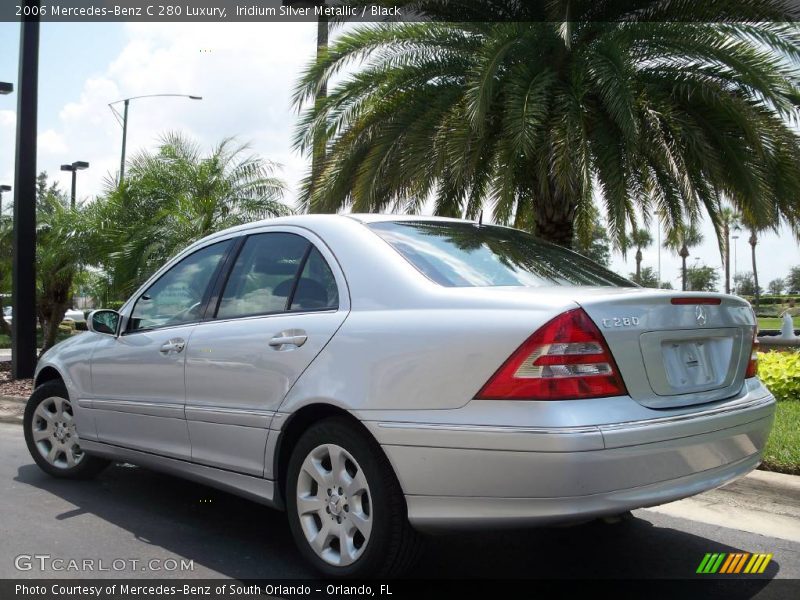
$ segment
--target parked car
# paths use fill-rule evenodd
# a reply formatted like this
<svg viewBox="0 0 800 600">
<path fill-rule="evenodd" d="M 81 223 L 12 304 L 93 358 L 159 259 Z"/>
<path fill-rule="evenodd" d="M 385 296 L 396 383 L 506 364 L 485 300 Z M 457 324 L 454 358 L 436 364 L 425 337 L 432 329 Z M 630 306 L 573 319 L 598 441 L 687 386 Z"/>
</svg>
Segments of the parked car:
<svg viewBox="0 0 800 600">
<path fill-rule="evenodd" d="M 85 311 L 71 308 L 66 311 L 63 321 L 71 321 L 77 324 L 86 323 Z"/>
<path fill-rule="evenodd" d="M 86 325 L 85 311 L 81 310 L 69 308 L 66 312 L 63 321 L 66 322 L 73 322 L 77 325 L 81 324 Z M 13 319 L 13 306 L 7 306 L 3 308 L 3 312 L 5 320 L 10 323 Z"/>
<path fill-rule="evenodd" d="M 118 311 L 100 310 L 89 315 L 89 333 L 61 342 L 40 359 L 25 416 L 25 436 L 34 461 L 51 476 L 77 478 L 96 474 L 111 460 L 131 462 L 200 481 L 286 511 L 299 550 L 319 570 L 333 577 L 399 573 L 413 558 L 421 531 L 527 526 L 589 519 L 676 500 L 725 484 L 757 467 L 773 420 L 775 399 L 756 377 L 755 318 L 747 302 L 730 295 L 644 289 L 581 256 L 517 230 L 458 220 L 371 215 L 307 215 L 264 221 L 220 232 L 191 245 L 154 275 Z"/>
</svg>

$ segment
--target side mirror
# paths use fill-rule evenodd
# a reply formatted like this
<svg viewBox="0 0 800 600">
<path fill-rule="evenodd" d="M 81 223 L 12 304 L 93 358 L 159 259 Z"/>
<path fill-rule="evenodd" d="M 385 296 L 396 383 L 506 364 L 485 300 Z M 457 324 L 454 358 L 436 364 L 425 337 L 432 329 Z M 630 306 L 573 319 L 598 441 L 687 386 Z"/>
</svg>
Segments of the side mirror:
<svg viewBox="0 0 800 600">
<path fill-rule="evenodd" d="M 102 310 L 95 310 L 88 314 L 87 325 L 88 329 L 93 332 L 111 335 L 116 335 L 121 316 L 117 311 L 104 309 Z"/>
</svg>

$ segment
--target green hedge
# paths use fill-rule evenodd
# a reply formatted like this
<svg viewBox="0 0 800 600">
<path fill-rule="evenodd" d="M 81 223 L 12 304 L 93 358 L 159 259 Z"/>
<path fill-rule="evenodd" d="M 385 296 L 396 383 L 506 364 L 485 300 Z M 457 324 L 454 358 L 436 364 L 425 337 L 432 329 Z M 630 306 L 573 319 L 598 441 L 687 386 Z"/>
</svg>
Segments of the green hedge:
<svg viewBox="0 0 800 600">
<path fill-rule="evenodd" d="M 110 300 L 102 306 L 102 308 L 107 309 L 114 310 L 118 310 L 121 308 L 125 301 Z"/>
<path fill-rule="evenodd" d="M 772 296 L 764 295 L 759 298 L 759 306 L 765 306 L 777 304 L 787 304 L 790 299 L 794 299 L 799 307 L 800 305 L 800 296 L 796 295 Z M 750 296 L 743 296 L 741 297 L 752 303 L 754 302 L 754 297 Z"/>
<path fill-rule="evenodd" d="M 774 395 L 778 401 L 800 400 L 800 352 L 779 352 L 771 351 L 764 353 L 760 353 L 758 363 L 758 376 Z"/>
</svg>

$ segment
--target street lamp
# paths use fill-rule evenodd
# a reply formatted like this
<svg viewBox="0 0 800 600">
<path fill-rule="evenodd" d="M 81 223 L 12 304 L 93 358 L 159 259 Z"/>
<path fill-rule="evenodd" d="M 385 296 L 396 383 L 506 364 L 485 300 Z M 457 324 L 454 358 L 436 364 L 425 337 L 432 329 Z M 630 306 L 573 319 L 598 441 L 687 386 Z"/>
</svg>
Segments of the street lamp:
<svg viewBox="0 0 800 600">
<path fill-rule="evenodd" d="M 4 184 L 5 185 L 0 185 L 0 216 L 2 216 L 2 201 L 3 193 L 6 192 L 10 192 L 12 189 L 12 187 Z"/>
<path fill-rule="evenodd" d="M 20 3 L 30 16 L 21 18 L 18 89 L 17 94 L 16 150 L 14 166 L 14 224 L 12 262 L 12 305 L 13 309 L 12 338 L 12 379 L 32 378 L 37 361 L 36 312 L 36 240 L 37 132 L 40 13 L 41 0 L 24 0 Z"/>
<path fill-rule="evenodd" d="M 124 177 L 126 150 L 127 127 L 128 115 L 130 101 L 144 98 L 163 97 L 178 97 L 187 98 L 193 100 L 203 100 L 202 96 L 181 94 L 151 94 L 127 98 L 113 102 L 108 105 L 114 115 L 123 128 L 122 145 L 120 167 L 120 173 L 119 182 L 122 183 Z M 113 106 L 120 103 L 124 103 L 124 109 L 122 114 Z"/>
<path fill-rule="evenodd" d="M 13 92 L 13 84 L 5 82 L 0 82 L 0 95 L 7 95 Z M 13 189 L 11 186 L 3 184 L 4 185 L 0 185 L 0 216 L 2 216 L 2 196 L 4 192 L 9 192 Z"/>
<path fill-rule="evenodd" d="M 71 208 L 74 209 L 76 204 L 76 177 L 77 171 L 86 169 L 89 167 L 89 163 L 84 161 L 76 161 L 70 164 L 65 164 L 61 165 L 60 170 L 70 172 L 72 173 L 71 190 Z"/>
</svg>

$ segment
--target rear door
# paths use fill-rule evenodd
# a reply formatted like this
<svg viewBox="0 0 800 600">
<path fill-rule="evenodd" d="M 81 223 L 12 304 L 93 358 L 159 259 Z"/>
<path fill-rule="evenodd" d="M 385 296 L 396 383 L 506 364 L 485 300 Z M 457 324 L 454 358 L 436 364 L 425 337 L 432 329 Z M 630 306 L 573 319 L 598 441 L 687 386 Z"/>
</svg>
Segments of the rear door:
<svg viewBox="0 0 800 600">
<path fill-rule="evenodd" d="M 291 387 L 344 321 L 349 309 L 349 301 L 343 277 L 332 255 L 322 242 L 303 229 L 287 227 L 250 235 L 245 239 L 226 281 L 222 282 L 209 320 L 197 325 L 188 342 L 186 360 L 186 416 L 191 440 L 193 461 L 253 475 L 263 475 L 267 435 L 272 416 Z"/>
<path fill-rule="evenodd" d="M 652 408 L 666 408 L 703 403 L 731 397 L 741 389 L 751 353 L 756 324 L 752 309 L 746 301 L 732 296 L 686 292 L 680 293 L 644 290 L 620 290 L 613 292 L 584 296 L 579 303 L 601 330 L 614 356 L 630 396 L 642 404 Z"/>
</svg>

